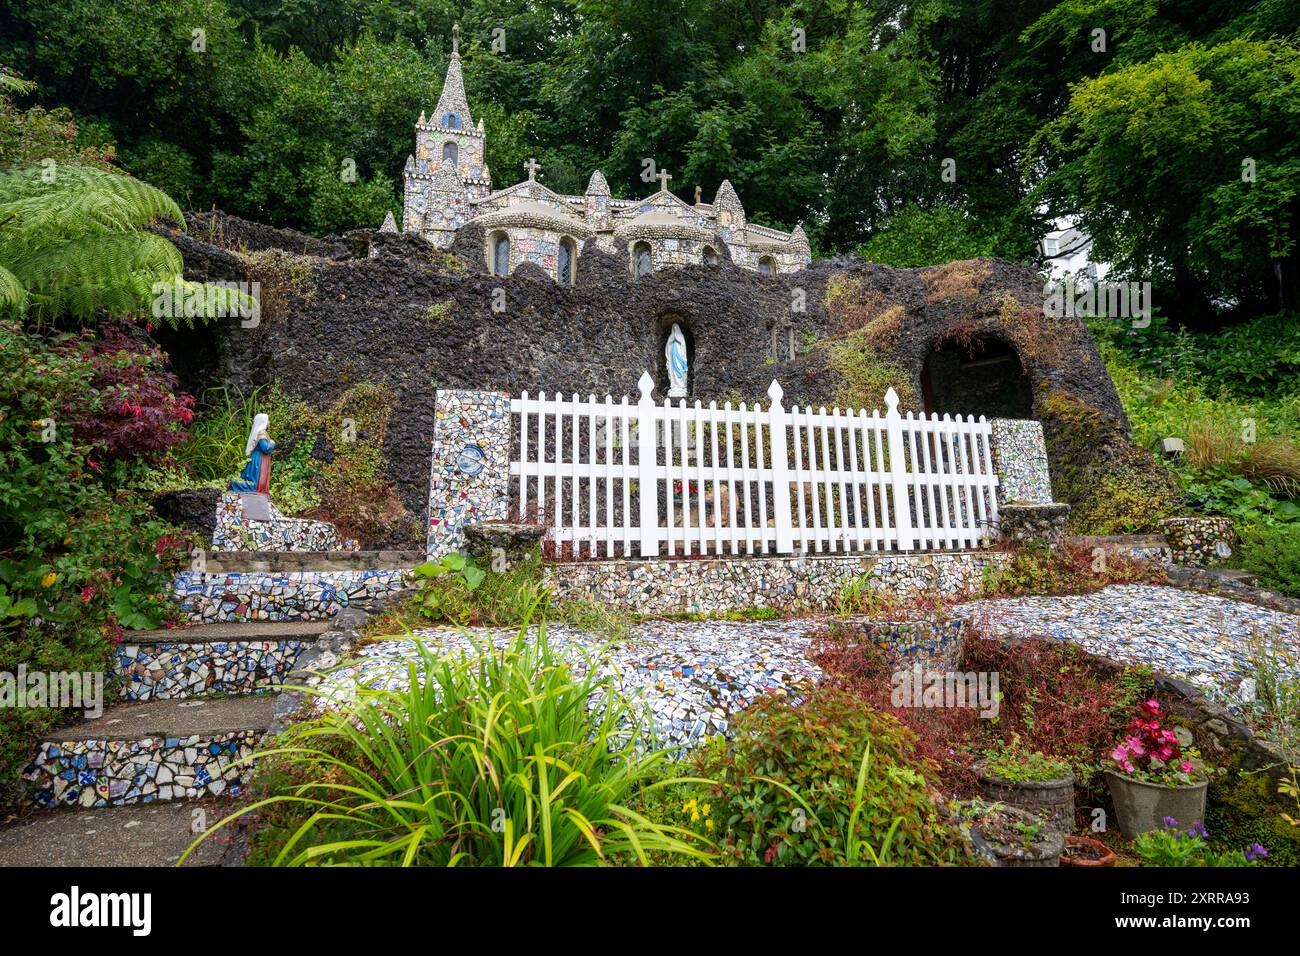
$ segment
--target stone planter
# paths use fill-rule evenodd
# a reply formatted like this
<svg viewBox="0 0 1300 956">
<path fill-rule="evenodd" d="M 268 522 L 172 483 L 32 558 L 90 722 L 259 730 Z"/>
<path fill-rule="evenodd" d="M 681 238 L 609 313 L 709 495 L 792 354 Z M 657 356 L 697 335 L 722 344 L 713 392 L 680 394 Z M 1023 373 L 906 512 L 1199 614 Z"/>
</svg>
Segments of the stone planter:
<svg viewBox="0 0 1300 956">
<path fill-rule="evenodd" d="M 972 816 L 967 832 L 975 853 L 1000 867 L 1058 867 L 1065 844 L 1063 835 L 1053 826 L 1038 816 L 1021 808 L 1000 803 L 989 804 L 982 801 L 974 801 L 964 813 Z"/>
<path fill-rule="evenodd" d="M 1121 832 L 1130 839 L 1149 831 L 1161 828 L 1166 817 L 1174 818 L 1183 828 L 1204 820 L 1208 781 L 1184 786 L 1164 786 L 1134 779 L 1108 770 L 1105 775 L 1114 804 Z"/>
<path fill-rule="evenodd" d="M 1015 546 L 1057 548 L 1062 544 L 1071 507 L 1065 503 L 1041 503 L 1037 504 L 1007 503 L 1002 506 L 999 512 L 999 530 L 1008 541 Z"/>
<path fill-rule="evenodd" d="M 1191 517 L 1164 519 L 1159 522 L 1159 527 L 1165 532 L 1171 551 L 1172 560 L 1175 564 L 1208 567 L 1221 564 L 1231 557 L 1236 540 L 1232 519 L 1220 516 Z"/>
<path fill-rule="evenodd" d="M 1116 854 L 1099 841 L 1090 837 L 1065 835 L 1065 850 L 1060 859 L 1060 866 L 1066 868 L 1100 868 L 1113 867 L 1117 861 Z"/>
<path fill-rule="evenodd" d="M 536 566 L 540 571 L 541 557 L 541 542 L 546 529 L 540 525 L 499 521 L 487 521 L 465 525 L 463 529 L 466 542 L 466 550 L 479 568 L 497 570 L 513 569 L 522 566 Z"/>
<path fill-rule="evenodd" d="M 988 772 L 982 763 L 976 763 L 972 769 L 978 774 L 978 787 L 982 796 L 988 800 L 1022 808 L 1050 822 L 1060 831 L 1067 833 L 1073 830 L 1075 822 L 1074 787 L 1075 779 L 1072 773 L 1046 781 L 1012 781 Z"/>
</svg>

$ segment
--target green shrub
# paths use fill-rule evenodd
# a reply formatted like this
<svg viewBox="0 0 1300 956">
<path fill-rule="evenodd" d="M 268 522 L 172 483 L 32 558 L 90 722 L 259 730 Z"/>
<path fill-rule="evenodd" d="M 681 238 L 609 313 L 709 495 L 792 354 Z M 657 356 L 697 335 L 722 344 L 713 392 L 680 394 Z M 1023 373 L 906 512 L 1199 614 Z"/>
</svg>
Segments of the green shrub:
<svg viewBox="0 0 1300 956">
<path fill-rule="evenodd" d="M 1259 575 L 1259 586 L 1271 589 L 1291 597 L 1300 598 L 1300 521 L 1271 526 L 1260 525 L 1249 528 L 1242 535 L 1238 550 L 1236 563 L 1243 569 Z"/>
<path fill-rule="evenodd" d="M 658 778 L 667 758 L 660 752 L 641 752 L 641 712 L 619 693 L 613 676 L 598 676 L 600 657 L 586 662 L 581 676 L 548 646 L 544 625 L 536 636 L 524 631 L 504 650 L 476 643 L 474 653 L 454 660 L 421 645 L 419 665 L 412 663 L 408 688 L 398 692 L 361 688 L 353 705 L 292 728 L 277 747 L 254 758 L 275 763 L 276 773 L 267 775 L 268 796 L 241 810 L 265 816 L 270 824 L 254 835 L 255 858 L 280 866 L 347 864 L 445 866 L 598 865 L 621 859 L 650 862 L 650 855 L 704 859 L 706 844 L 682 829 L 650 821 L 628 807 L 644 788 L 672 786 L 676 781 Z"/>
<path fill-rule="evenodd" d="M 902 724 L 843 691 L 819 687 L 804 704 L 776 698 L 762 699 L 738 716 L 731 741 L 715 739 L 694 758 L 697 775 L 715 782 L 701 789 L 697 804 L 708 803 L 716 828 L 720 862 L 736 865 L 841 865 L 868 862 L 867 846 L 884 856 L 883 863 L 894 865 L 938 865 L 964 862 L 959 836 L 944 824 L 931 801 L 926 776 L 936 768 L 919 755 L 913 735 Z M 871 746 L 866 776 L 861 776 L 864 748 Z"/>
<path fill-rule="evenodd" d="M 540 606 L 544 609 L 549 620 L 562 621 L 590 635 L 613 641 L 622 638 L 627 631 L 624 618 L 605 605 L 593 600 L 579 599 L 553 602 L 550 591 L 542 583 L 540 550 L 533 558 L 501 572 L 476 566 L 472 558 L 452 554 L 413 569 L 420 585 L 408 608 L 421 624 L 433 623 L 462 627 L 518 627 Z"/>
<path fill-rule="evenodd" d="M 985 752 L 980 764 L 986 773 L 1013 782 L 1047 781 L 1062 778 L 1073 771 L 1068 761 L 1048 756 L 1040 752 L 1027 750 L 1019 746 L 1016 740 L 1013 744 Z"/>
<path fill-rule="evenodd" d="M 0 323 L 0 670 L 110 672 L 114 644 L 125 628 L 157 627 L 171 610 L 167 597 L 171 574 L 181 566 L 189 545 L 176 530 L 153 517 L 144 501 L 125 489 L 107 489 L 88 447 L 77 444 L 65 407 L 94 405 L 103 397 L 94 393 L 95 370 L 85 351 L 69 348 L 70 337 L 45 338 L 27 333 L 12 323 Z M 32 738 L 71 716 L 52 708 L 0 707 L 0 801 L 17 769 L 28 760 Z"/>
</svg>

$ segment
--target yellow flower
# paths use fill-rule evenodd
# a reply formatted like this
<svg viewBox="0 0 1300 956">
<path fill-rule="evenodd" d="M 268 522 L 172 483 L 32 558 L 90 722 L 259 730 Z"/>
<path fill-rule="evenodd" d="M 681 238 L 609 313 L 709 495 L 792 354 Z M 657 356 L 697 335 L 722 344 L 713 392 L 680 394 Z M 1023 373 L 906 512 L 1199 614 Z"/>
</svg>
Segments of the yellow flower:
<svg viewBox="0 0 1300 956">
<path fill-rule="evenodd" d="M 698 822 L 700 815 L 696 812 L 692 812 L 690 816 L 690 821 L 693 823 Z"/>
<path fill-rule="evenodd" d="M 42 587 L 49 588 L 54 584 L 58 576 L 57 572 L 51 571 L 42 578 Z"/>
<path fill-rule="evenodd" d="M 706 828 L 711 831 L 714 827 L 714 822 L 712 818 L 706 820 L 705 824 Z"/>
<path fill-rule="evenodd" d="M 704 816 L 708 816 L 711 808 L 710 804 L 706 803 L 701 806 L 701 810 Z"/>
</svg>

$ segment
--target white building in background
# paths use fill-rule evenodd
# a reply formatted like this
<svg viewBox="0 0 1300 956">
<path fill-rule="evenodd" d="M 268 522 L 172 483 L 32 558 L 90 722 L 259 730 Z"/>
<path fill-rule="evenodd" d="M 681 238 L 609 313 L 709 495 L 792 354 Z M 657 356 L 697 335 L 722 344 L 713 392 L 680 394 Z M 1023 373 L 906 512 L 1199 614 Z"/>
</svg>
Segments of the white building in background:
<svg viewBox="0 0 1300 956">
<path fill-rule="evenodd" d="M 1103 281 L 1111 268 L 1110 263 L 1094 261 L 1091 257 L 1093 241 L 1091 236 L 1079 229 L 1067 218 L 1056 219 L 1054 229 L 1046 234 L 1039 244 L 1051 279 L 1057 281 L 1070 277 L 1082 277 L 1095 281 Z"/>
</svg>

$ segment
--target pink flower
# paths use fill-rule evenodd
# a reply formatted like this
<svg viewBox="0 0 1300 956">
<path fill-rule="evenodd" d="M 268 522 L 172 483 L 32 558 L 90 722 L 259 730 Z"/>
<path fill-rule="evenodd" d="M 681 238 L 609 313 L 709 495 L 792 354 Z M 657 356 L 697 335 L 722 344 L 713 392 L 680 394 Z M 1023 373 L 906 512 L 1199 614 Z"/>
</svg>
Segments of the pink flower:
<svg viewBox="0 0 1300 956">
<path fill-rule="evenodd" d="M 1193 772 L 1194 768 L 1193 764 L 1187 761 L 1183 761 L 1180 765 L 1180 770 L 1185 773 L 1189 773 Z"/>
</svg>

